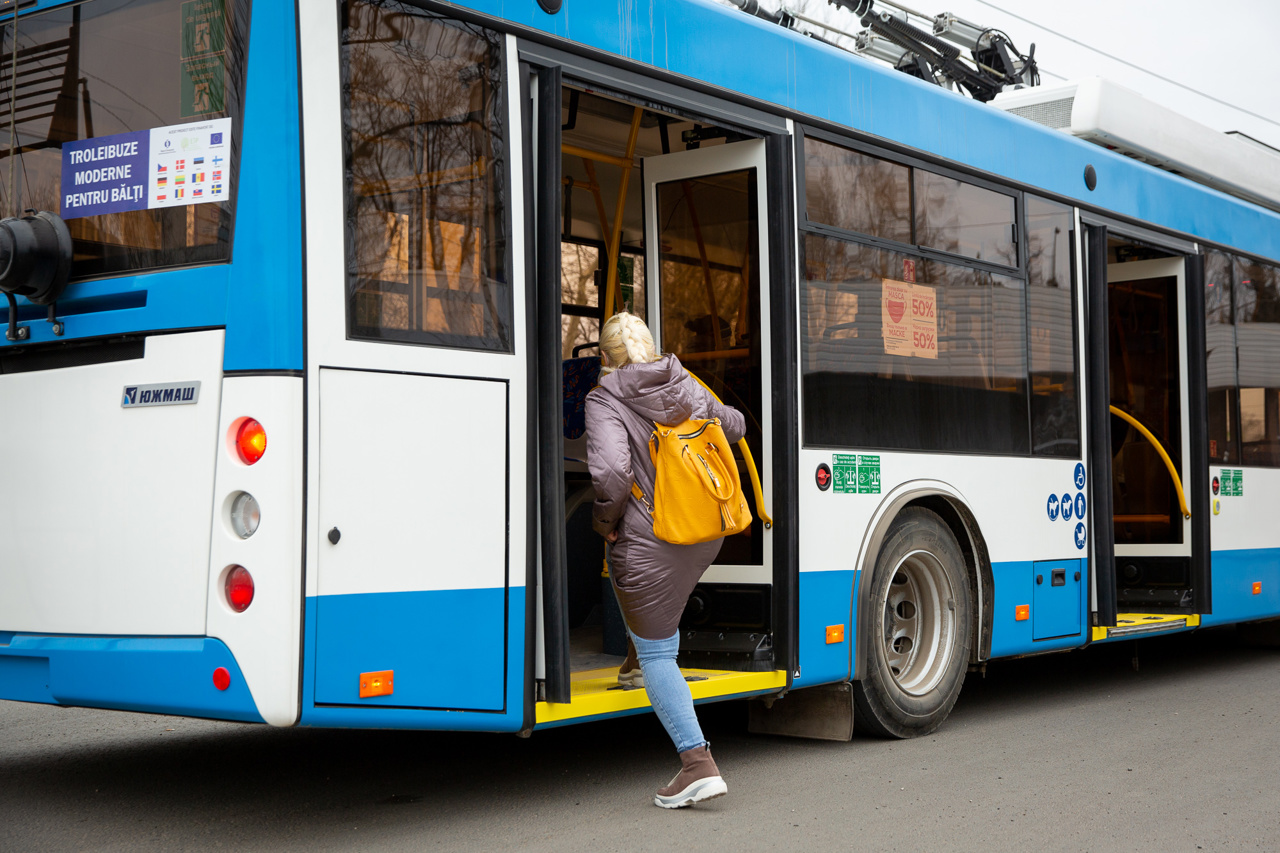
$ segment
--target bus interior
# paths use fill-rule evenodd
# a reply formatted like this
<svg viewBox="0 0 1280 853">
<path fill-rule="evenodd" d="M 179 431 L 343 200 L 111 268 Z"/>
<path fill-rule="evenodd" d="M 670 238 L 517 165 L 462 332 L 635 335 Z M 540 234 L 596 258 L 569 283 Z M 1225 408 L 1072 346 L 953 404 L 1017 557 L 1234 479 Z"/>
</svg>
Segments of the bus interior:
<svg viewBox="0 0 1280 853">
<path fill-rule="evenodd" d="M 654 184 L 645 177 L 652 164 L 673 153 L 731 145 L 747 137 L 705 121 L 623 101 L 570 83 L 561 89 L 560 234 L 560 340 L 564 409 L 564 613 L 575 704 L 589 684 L 598 690 L 619 689 L 615 676 L 626 652 L 625 630 L 609 580 L 604 539 L 592 530 L 593 490 L 586 456 L 585 399 L 600 377 L 599 335 L 613 293 L 615 306 L 647 320 L 660 353 L 672 353 L 726 403 L 740 409 L 747 421 L 746 440 L 767 484 L 763 374 L 758 198 L 759 176 L 741 169 Z M 773 673 L 771 589 L 765 530 L 740 450 L 734 449 L 754 520 L 748 531 L 725 539 L 718 557 L 689 600 L 682 617 L 680 663 L 690 681 L 737 673 Z M 548 659 L 557 654 L 555 632 L 549 625 L 545 640 Z M 555 592 L 544 583 L 544 597 Z"/>
</svg>

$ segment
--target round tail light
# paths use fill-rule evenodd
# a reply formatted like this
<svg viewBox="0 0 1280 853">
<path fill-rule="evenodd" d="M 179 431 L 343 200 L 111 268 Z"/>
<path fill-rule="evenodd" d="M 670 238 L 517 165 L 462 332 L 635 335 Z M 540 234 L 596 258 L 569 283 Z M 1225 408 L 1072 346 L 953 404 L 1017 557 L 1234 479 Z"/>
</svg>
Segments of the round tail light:
<svg viewBox="0 0 1280 853">
<path fill-rule="evenodd" d="M 224 587 L 225 595 L 229 606 L 237 613 L 245 611 L 253 601 L 255 588 L 253 580 L 249 572 L 243 566 L 235 565 L 227 574 Z"/>
<path fill-rule="evenodd" d="M 256 463 L 264 454 L 267 446 L 267 441 L 264 428 L 256 419 L 246 418 L 237 431 L 236 442 L 237 449 L 243 462 L 249 465 Z"/>
</svg>

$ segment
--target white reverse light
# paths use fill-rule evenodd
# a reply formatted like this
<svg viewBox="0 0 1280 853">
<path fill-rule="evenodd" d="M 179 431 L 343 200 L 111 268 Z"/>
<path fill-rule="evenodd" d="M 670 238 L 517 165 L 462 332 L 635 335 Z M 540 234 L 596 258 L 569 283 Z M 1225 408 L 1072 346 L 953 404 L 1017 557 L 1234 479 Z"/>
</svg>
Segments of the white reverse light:
<svg viewBox="0 0 1280 853">
<path fill-rule="evenodd" d="M 254 534 L 260 524 L 261 512 L 257 500 L 250 494 L 246 492 L 239 492 L 232 501 L 230 512 L 230 519 L 233 530 L 243 539 L 247 539 Z"/>
</svg>

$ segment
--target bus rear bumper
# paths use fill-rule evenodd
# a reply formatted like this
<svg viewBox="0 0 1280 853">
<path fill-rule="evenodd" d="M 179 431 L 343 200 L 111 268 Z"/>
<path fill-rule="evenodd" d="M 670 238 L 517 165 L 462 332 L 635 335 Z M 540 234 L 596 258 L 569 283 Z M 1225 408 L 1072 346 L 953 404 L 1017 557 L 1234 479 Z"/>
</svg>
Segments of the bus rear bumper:
<svg viewBox="0 0 1280 853">
<path fill-rule="evenodd" d="M 0 632 L 0 699 L 68 706 L 77 706 L 247 722 L 263 722 L 238 665 L 227 646 L 219 640 L 201 637 L 106 637 L 60 636 Z M 215 683 L 215 672 L 225 670 L 225 680 L 220 672 L 216 680 L 227 685 L 221 690 Z"/>
</svg>

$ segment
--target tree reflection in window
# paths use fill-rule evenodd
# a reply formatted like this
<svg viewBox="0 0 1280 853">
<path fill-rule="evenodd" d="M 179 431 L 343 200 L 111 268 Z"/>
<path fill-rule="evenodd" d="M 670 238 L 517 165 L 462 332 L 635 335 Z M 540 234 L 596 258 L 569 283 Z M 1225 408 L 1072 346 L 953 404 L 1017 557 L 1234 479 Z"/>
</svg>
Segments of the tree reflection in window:
<svg viewBox="0 0 1280 853">
<path fill-rule="evenodd" d="M 345 4 L 342 36 L 344 132 L 346 143 L 349 327 L 351 336 L 491 350 L 510 351 L 511 292 L 506 273 L 505 172 L 501 110 L 502 52 L 498 34 L 449 21 L 395 0 L 354 0 Z"/>
</svg>

